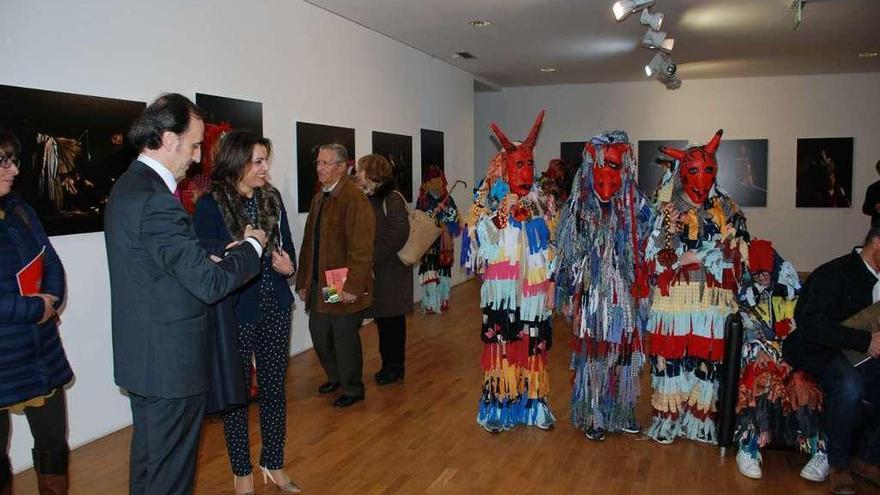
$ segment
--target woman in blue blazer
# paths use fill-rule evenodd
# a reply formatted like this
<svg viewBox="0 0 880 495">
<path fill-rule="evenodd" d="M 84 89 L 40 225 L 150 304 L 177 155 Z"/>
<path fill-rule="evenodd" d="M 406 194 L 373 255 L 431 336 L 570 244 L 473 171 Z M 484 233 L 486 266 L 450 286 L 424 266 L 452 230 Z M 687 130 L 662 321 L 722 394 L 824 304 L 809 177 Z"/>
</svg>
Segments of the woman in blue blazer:
<svg viewBox="0 0 880 495">
<path fill-rule="evenodd" d="M 257 379 L 260 386 L 260 425 L 263 444 L 260 460 L 264 483 L 269 479 L 286 493 L 299 493 L 299 489 L 283 471 L 286 428 L 286 405 L 285 380 L 289 357 L 292 293 L 286 280 L 295 274 L 295 254 L 286 212 L 279 193 L 269 182 L 269 159 L 271 152 L 271 141 L 249 132 L 233 131 L 222 137 L 215 153 L 211 189 L 197 201 L 194 223 L 196 233 L 210 254 L 222 257 L 224 249 L 230 242 L 241 240 L 246 225 L 251 225 L 265 231 L 269 238 L 263 257 L 261 274 L 234 294 L 233 304 L 238 333 L 237 344 L 242 363 L 241 372 L 248 388 L 251 380 L 250 366 L 252 355 L 256 362 Z M 247 407 L 229 410 L 223 414 L 224 430 L 233 473 L 236 493 L 252 493 L 253 483 L 249 444 Z"/>
<path fill-rule="evenodd" d="M 58 331 L 56 314 L 66 290 L 63 267 L 34 210 L 10 190 L 19 169 L 20 144 L 12 134 L 0 131 L 0 493 L 10 493 L 11 467 L 7 451 L 10 429 L 9 411 L 25 413 L 34 438 L 33 459 L 40 493 L 67 493 L 68 447 L 66 437 L 66 412 L 64 386 L 72 380 L 73 374 L 66 357 Z M 16 274 L 36 257 L 43 249 L 42 276 L 37 293 L 22 295 Z"/>
</svg>

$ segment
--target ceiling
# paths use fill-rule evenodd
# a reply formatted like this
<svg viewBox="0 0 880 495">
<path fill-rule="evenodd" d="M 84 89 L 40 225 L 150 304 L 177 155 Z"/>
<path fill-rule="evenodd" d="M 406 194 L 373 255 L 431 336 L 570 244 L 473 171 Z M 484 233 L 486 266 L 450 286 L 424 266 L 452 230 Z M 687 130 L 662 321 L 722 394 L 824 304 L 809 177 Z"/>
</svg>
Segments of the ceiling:
<svg viewBox="0 0 880 495">
<path fill-rule="evenodd" d="M 306 0 L 311 3 L 399 41 L 474 74 L 480 90 L 498 87 L 644 80 L 643 68 L 654 54 L 638 45 L 647 28 L 639 24 L 638 13 L 617 24 L 611 13 L 612 0 Z M 859 53 L 880 51 L 880 0 L 807 0 L 801 26 L 794 31 L 790 0 L 658 0 L 652 10 L 665 13 L 662 29 L 676 41 L 672 55 L 681 79 L 861 72 L 880 72 L 880 56 L 860 58 Z M 478 57 L 473 60 L 455 60 L 450 55 L 464 50 Z M 493 25 L 483 28 L 470 27 L 469 20 L 490 19 Z M 553 74 L 538 71 L 542 65 L 558 68 Z"/>
</svg>

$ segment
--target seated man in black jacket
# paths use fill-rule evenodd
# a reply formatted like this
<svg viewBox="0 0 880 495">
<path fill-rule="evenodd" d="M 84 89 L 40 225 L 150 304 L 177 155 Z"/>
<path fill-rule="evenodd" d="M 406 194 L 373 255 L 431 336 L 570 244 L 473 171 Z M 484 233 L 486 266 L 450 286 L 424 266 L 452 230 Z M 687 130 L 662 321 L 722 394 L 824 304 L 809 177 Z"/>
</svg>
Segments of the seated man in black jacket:
<svg viewBox="0 0 880 495">
<path fill-rule="evenodd" d="M 820 266 L 807 278 L 795 310 L 797 329 L 783 342 L 783 358 L 795 368 L 811 373 L 817 380 L 825 395 L 823 419 L 827 442 L 832 493 L 841 495 L 856 493 L 850 471 L 880 485 L 880 430 L 877 423 L 878 414 L 869 414 L 871 408 L 880 409 L 880 359 L 880 333 L 873 334 L 841 325 L 845 320 L 880 300 L 880 225 L 876 225 L 869 230 L 863 247 Z M 846 349 L 865 353 L 872 358 L 855 367 L 843 354 Z"/>
</svg>

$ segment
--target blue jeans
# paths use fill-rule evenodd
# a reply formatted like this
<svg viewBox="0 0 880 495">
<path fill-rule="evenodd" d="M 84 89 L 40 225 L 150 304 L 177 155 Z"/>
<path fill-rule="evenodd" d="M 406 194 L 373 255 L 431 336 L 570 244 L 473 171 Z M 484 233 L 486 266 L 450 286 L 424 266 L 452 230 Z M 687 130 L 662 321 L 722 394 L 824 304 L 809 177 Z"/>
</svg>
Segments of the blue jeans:
<svg viewBox="0 0 880 495">
<path fill-rule="evenodd" d="M 822 414 L 822 426 L 827 435 L 827 447 L 830 466 L 837 468 L 845 468 L 849 466 L 850 457 L 854 455 L 871 464 L 880 464 L 880 415 L 876 414 L 880 403 L 880 359 L 872 359 L 855 368 L 842 354 L 838 354 L 822 368 L 805 370 L 813 373 L 824 393 L 824 410 Z"/>
</svg>

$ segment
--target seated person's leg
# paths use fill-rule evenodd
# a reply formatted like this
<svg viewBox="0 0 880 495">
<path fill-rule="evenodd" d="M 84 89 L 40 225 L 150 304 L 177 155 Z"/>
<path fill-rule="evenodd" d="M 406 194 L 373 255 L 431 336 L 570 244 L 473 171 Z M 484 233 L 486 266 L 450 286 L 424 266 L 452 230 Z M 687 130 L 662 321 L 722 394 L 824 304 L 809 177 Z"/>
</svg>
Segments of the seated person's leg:
<svg viewBox="0 0 880 495">
<path fill-rule="evenodd" d="M 864 391 L 864 378 L 861 372 L 857 371 L 842 354 L 832 358 L 816 377 L 825 395 L 825 408 L 823 414 L 823 428 L 826 433 L 829 463 L 832 468 L 844 469 L 848 468 L 853 445 L 853 435 L 863 411 L 862 402 Z"/>
</svg>

